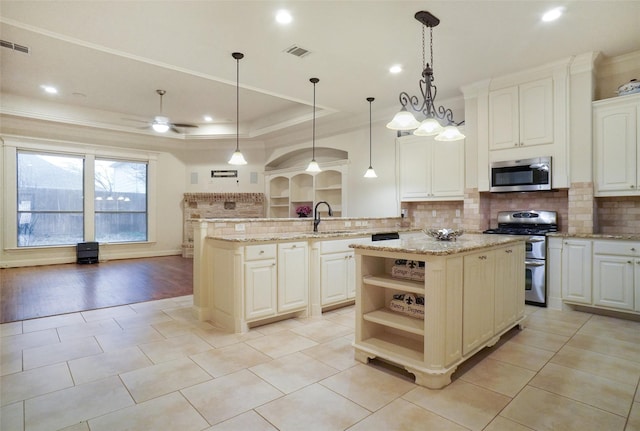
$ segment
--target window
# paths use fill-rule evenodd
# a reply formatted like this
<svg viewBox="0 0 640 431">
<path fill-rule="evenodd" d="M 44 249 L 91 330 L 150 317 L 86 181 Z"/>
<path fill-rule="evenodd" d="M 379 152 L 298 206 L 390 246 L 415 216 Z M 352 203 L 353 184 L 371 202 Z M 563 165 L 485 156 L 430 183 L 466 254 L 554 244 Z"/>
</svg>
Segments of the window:
<svg viewBox="0 0 640 431">
<path fill-rule="evenodd" d="M 139 242 L 148 241 L 148 162 L 107 159 L 98 159 L 89 154 L 58 154 L 21 150 L 16 152 L 17 162 L 17 247 L 28 247 L 62 245 L 72 245 L 86 241 L 111 242 Z M 85 193 L 84 184 L 90 185 L 93 180 L 94 188 Z M 93 200 L 93 205 L 86 205 L 85 198 Z"/>
<path fill-rule="evenodd" d="M 147 163 L 126 161 L 100 160 L 96 159 L 95 164 L 95 240 L 99 242 L 134 242 L 147 240 Z"/>
<path fill-rule="evenodd" d="M 73 244 L 83 241 L 84 221 L 83 189 L 84 159 L 78 156 L 39 154 L 27 152 L 17 152 L 17 195 L 18 247 Z"/>
</svg>

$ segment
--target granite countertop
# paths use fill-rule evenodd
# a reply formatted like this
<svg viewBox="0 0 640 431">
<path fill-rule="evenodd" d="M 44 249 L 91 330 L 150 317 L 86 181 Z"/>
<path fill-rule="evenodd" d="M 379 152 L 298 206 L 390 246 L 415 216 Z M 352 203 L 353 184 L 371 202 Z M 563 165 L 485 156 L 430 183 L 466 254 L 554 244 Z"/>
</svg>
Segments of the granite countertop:
<svg viewBox="0 0 640 431">
<path fill-rule="evenodd" d="M 228 235 L 211 235 L 206 238 L 232 242 L 265 242 L 287 240 L 307 240 L 320 239 L 318 240 L 330 239 L 366 237 L 376 233 L 399 232 L 415 232 L 415 229 L 407 228 L 374 228 L 372 229 L 346 230 L 310 232 L 265 233 L 257 234 L 252 233 Z"/>
<path fill-rule="evenodd" d="M 629 240 L 640 241 L 640 233 L 618 234 L 604 234 L 582 233 L 572 233 L 574 234 L 556 232 L 547 234 L 548 237 L 574 238 L 589 239 L 619 240 Z"/>
<path fill-rule="evenodd" d="M 396 252 L 425 255 L 449 255 L 478 250 L 489 247 L 502 245 L 512 243 L 522 242 L 527 238 L 522 236 L 494 235 L 488 235 L 473 233 L 469 234 L 465 233 L 454 241 L 440 241 L 430 237 L 421 232 L 415 232 L 407 235 L 398 240 L 391 240 L 375 242 L 372 241 L 359 244 L 353 244 L 349 246 L 355 249 Z"/>
</svg>

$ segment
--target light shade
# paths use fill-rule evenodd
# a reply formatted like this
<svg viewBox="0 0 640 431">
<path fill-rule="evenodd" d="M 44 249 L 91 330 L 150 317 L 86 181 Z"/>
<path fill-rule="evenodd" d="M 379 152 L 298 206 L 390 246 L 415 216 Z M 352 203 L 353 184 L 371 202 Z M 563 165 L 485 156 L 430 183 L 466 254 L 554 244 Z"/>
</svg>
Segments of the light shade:
<svg viewBox="0 0 640 431">
<path fill-rule="evenodd" d="M 407 111 L 404 106 L 394 117 L 391 122 L 386 125 L 387 128 L 394 130 L 412 130 L 417 128 L 421 125 L 416 119 L 413 114 Z"/>
<path fill-rule="evenodd" d="M 434 138 L 437 141 L 455 141 L 465 139 L 465 135 L 462 134 L 456 126 L 449 125 L 444 128 L 443 132 L 438 135 Z"/>
<path fill-rule="evenodd" d="M 246 165 L 247 163 L 242 153 L 238 150 L 236 150 L 232 155 L 228 162 L 228 164 L 235 165 Z"/>
<path fill-rule="evenodd" d="M 320 172 L 322 171 L 317 162 L 316 162 L 315 159 L 311 160 L 308 166 L 305 171 L 308 172 Z"/>
<path fill-rule="evenodd" d="M 413 134 L 419 136 L 431 136 L 439 134 L 443 132 L 444 128 L 440 124 L 435 118 L 427 118 L 421 122 L 419 127 L 415 130 L 414 130 Z"/>
<path fill-rule="evenodd" d="M 364 178 L 377 178 L 377 174 L 376 174 L 374 169 L 370 166 L 367 170 L 364 175 Z"/>
<path fill-rule="evenodd" d="M 169 122 L 169 118 L 167 117 L 160 116 L 156 116 L 152 125 L 152 129 L 157 132 L 162 133 L 164 133 L 168 131 L 170 127 Z"/>
</svg>

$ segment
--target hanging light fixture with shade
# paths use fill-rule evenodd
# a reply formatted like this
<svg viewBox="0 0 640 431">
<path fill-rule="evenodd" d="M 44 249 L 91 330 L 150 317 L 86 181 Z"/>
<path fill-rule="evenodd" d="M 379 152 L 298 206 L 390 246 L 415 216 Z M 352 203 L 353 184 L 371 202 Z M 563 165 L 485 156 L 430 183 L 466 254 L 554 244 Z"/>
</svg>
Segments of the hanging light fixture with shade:
<svg viewBox="0 0 640 431">
<path fill-rule="evenodd" d="M 315 159 L 315 131 L 316 109 L 316 85 L 320 80 L 317 78 L 310 78 L 310 81 L 313 85 L 314 90 L 313 91 L 313 110 L 312 133 L 312 159 L 306 169 L 306 172 L 321 172 L 321 169 Z"/>
<path fill-rule="evenodd" d="M 239 60 L 243 58 L 244 54 L 237 52 L 233 52 L 232 57 L 236 60 L 237 68 L 236 66 L 237 71 L 236 76 L 237 80 L 236 91 L 236 143 L 236 149 L 232 155 L 228 163 L 232 165 L 246 165 L 247 163 L 244 157 L 239 148 Z"/>
<path fill-rule="evenodd" d="M 372 107 L 372 103 L 375 99 L 372 97 L 367 97 L 366 99 L 369 103 L 369 143 L 370 161 L 369 166 L 364 175 L 365 178 L 378 178 L 372 166 L 372 117 L 371 113 Z"/>
<path fill-rule="evenodd" d="M 400 92 L 399 99 L 402 108 L 387 125 L 389 129 L 401 131 L 414 130 L 413 134 L 420 136 L 435 136 L 435 140 L 442 141 L 453 141 L 466 138 L 457 127 L 465 122 L 456 123 L 453 118 L 453 113 L 451 109 L 435 105 L 435 99 L 437 95 L 437 88 L 434 83 L 433 66 L 433 28 L 440 23 L 439 19 L 427 11 L 420 11 L 415 14 L 415 19 L 422 23 L 422 65 L 423 69 L 422 78 L 419 82 L 422 100 L 415 96 L 411 96 L 406 92 Z M 430 36 L 430 64 L 425 61 L 425 28 L 429 28 Z M 420 123 L 407 108 L 409 107 L 413 111 L 422 114 L 425 118 Z"/>
</svg>

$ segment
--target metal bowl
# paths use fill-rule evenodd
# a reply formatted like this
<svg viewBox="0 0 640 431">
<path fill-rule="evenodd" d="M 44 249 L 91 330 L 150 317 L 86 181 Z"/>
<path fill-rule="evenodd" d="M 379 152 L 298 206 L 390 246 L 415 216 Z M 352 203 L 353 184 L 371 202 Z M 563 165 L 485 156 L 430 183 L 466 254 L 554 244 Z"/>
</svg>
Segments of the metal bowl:
<svg viewBox="0 0 640 431">
<path fill-rule="evenodd" d="M 425 234 L 434 238 L 441 241 L 446 241 L 455 240 L 465 232 L 461 229 L 453 229 L 441 228 L 439 229 L 424 229 L 422 230 Z"/>
</svg>

